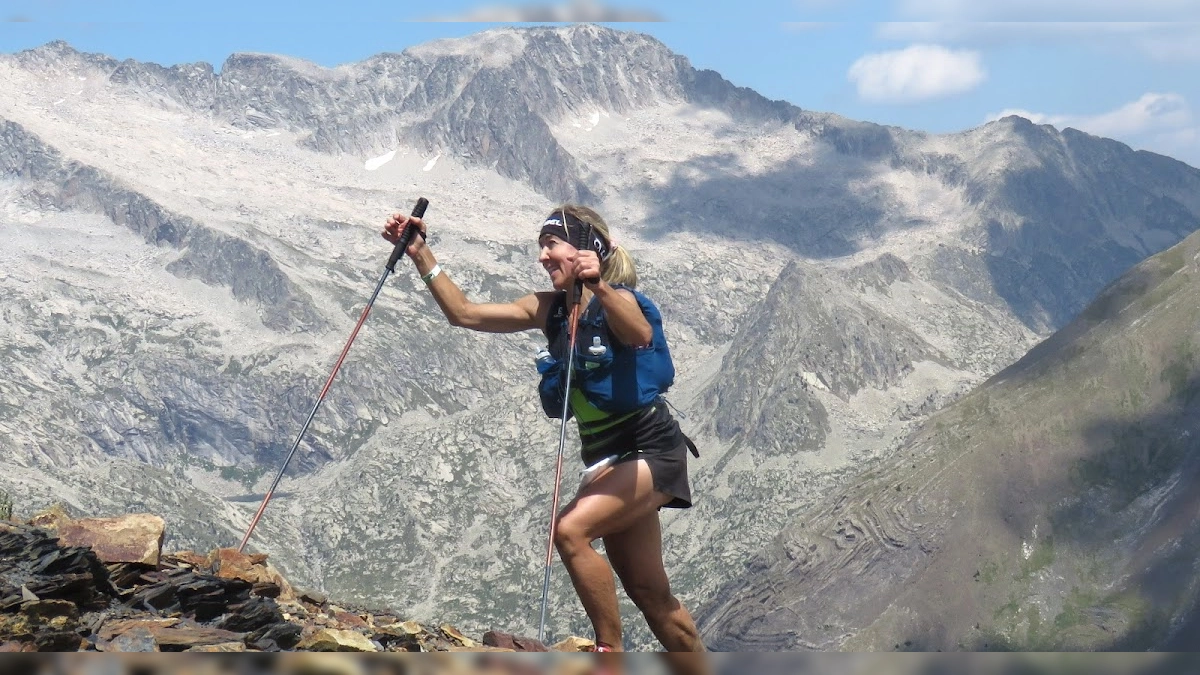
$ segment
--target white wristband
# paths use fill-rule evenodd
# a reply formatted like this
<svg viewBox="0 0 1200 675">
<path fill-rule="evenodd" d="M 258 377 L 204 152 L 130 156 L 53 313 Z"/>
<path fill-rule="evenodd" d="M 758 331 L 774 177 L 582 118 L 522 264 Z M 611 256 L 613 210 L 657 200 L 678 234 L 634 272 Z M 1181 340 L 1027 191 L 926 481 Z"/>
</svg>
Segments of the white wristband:
<svg viewBox="0 0 1200 675">
<path fill-rule="evenodd" d="M 431 270 L 426 274 L 421 277 L 425 284 L 427 285 L 431 284 L 432 280 L 441 273 L 440 264 L 435 264 Z"/>
</svg>

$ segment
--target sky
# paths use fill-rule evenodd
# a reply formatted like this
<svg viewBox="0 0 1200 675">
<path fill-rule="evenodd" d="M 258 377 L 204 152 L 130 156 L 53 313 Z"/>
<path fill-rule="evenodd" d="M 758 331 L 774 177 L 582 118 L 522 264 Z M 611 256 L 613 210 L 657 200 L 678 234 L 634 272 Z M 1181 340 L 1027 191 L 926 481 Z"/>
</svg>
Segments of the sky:
<svg viewBox="0 0 1200 675">
<path fill-rule="evenodd" d="M 234 52 L 269 52 L 302 58 L 324 66 L 336 66 L 438 38 L 465 36 L 505 22 L 589 21 L 652 35 L 699 68 L 715 70 L 735 84 L 807 109 L 835 113 L 855 119 L 938 133 L 965 130 L 1007 114 L 1019 114 L 1041 123 L 1073 127 L 1200 166 L 1200 0 L 765 0 L 734 2 L 727 0 L 569 0 L 565 2 L 501 4 L 484 0 L 442 0 L 426 3 L 349 0 L 342 2 L 213 0 L 167 3 L 156 0 L 0 0 L 0 53 L 12 53 L 61 38 L 79 50 L 168 65 L 205 61 L 217 67 Z"/>
</svg>

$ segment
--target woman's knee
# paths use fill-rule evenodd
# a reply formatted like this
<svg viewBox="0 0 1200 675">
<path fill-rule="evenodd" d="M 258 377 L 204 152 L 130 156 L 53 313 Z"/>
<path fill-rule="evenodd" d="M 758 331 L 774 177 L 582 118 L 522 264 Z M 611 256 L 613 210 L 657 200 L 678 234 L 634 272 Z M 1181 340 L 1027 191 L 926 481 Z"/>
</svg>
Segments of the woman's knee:
<svg viewBox="0 0 1200 675">
<path fill-rule="evenodd" d="M 675 610 L 679 605 L 677 599 L 672 595 L 669 584 L 663 583 L 648 583 L 634 582 L 624 584 L 626 593 L 637 608 L 645 615 L 652 616 L 666 614 Z"/>
<path fill-rule="evenodd" d="M 590 537 L 587 530 L 586 524 L 568 514 L 560 519 L 555 528 L 554 543 L 561 557 L 567 557 L 576 553 L 585 548 L 590 548 L 594 538 Z"/>
</svg>

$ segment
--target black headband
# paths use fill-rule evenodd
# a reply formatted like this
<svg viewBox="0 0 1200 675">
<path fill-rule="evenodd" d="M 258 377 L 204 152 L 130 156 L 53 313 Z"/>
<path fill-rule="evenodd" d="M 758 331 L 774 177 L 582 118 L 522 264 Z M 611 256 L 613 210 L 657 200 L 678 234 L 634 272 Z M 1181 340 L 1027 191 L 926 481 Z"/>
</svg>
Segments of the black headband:
<svg viewBox="0 0 1200 675">
<path fill-rule="evenodd" d="M 598 257 L 604 262 L 611 254 L 611 247 L 606 238 L 602 236 L 595 227 L 587 227 L 582 221 L 572 214 L 557 210 L 546 219 L 539 233 L 538 239 L 547 234 L 555 236 L 573 245 L 577 242 L 575 235 L 584 227 L 589 234 L 587 248 L 597 253 Z"/>
</svg>

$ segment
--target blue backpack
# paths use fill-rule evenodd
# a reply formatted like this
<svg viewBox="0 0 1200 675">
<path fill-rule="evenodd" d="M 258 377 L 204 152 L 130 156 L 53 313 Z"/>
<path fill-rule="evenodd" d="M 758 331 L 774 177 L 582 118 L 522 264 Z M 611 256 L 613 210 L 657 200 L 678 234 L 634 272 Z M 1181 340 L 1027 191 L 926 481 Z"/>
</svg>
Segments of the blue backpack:
<svg viewBox="0 0 1200 675">
<path fill-rule="evenodd" d="M 615 414 L 636 411 L 653 403 L 673 385 L 675 371 L 663 329 L 661 314 L 652 301 L 638 291 L 622 286 L 613 286 L 631 291 L 652 329 L 652 340 L 649 346 L 637 348 L 621 344 L 608 331 L 603 306 L 593 297 L 580 316 L 577 331 L 575 360 L 571 383 L 582 391 L 589 402 L 604 412 Z M 539 392 L 544 413 L 551 418 L 561 418 L 565 393 L 563 389 L 569 333 L 567 326 L 569 316 L 563 291 L 558 296 L 547 320 L 548 356 L 538 360 L 537 368 L 541 376 Z"/>
</svg>

